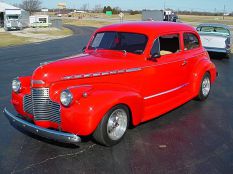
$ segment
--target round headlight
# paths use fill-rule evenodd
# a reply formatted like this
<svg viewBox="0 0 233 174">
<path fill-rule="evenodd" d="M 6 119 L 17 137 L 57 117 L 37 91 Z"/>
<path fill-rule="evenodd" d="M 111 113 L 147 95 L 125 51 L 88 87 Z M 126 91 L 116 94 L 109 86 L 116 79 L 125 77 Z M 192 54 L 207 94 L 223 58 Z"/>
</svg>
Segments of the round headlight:
<svg viewBox="0 0 233 174">
<path fill-rule="evenodd" d="M 63 105 L 67 107 L 68 106 L 69 106 L 73 99 L 73 97 L 72 93 L 68 90 L 65 90 L 61 92 L 60 96 L 60 100 Z"/>
<path fill-rule="evenodd" d="M 12 82 L 12 90 L 15 92 L 19 92 L 21 88 L 21 81 L 20 83 L 19 79 L 14 79 Z"/>
</svg>

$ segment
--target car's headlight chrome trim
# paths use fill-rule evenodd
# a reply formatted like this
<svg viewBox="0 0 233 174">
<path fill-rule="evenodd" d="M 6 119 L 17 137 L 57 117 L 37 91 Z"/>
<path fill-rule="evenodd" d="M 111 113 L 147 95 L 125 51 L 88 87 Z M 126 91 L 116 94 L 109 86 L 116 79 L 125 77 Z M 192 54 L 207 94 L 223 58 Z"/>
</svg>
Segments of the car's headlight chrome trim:
<svg viewBox="0 0 233 174">
<path fill-rule="evenodd" d="M 73 99 L 73 94 L 69 91 L 71 90 L 65 89 L 67 90 L 63 90 L 60 95 L 60 101 L 63 106 L 67 107 L 72 103 Z"/>
<path fill-rule="evenodd" d="M 21 83 L 19 79 L 20 78 L 16 78 L 12 80 L 12 90 L 16 93 L 20 92 L 21 88 Z"/>
</svg>

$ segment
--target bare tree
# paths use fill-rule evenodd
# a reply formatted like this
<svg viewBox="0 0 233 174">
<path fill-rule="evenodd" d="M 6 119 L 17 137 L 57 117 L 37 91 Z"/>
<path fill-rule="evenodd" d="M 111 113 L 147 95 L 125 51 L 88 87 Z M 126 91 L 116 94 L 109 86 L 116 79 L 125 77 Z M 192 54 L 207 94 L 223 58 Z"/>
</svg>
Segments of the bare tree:
<svg viewBox="0 0 233 174">
<path fill-rule="evenodd" d="M 88 11 L 88 6 L 90 6 L 86 3 L 87 4 L 83 4 L 80 9 L 84 11 Z"/>
<path fill-rule="evenodd" d="M 103 11 L 103 6 L 102 8 L 101 4 L 97 4 L 97 6 L 96 4 L 93 10 L 94 12 L 99 13 Z"/>
<path fill-rule="evenodd" d="M 24 9 L 24 10 L 29 12 L 31 16 L 32 14 L 32 13 L 37 11 L 40 10 L 42 2 L 39 0 L 22 0 L 22 3 L 18 6 L 20 6 L 20 8 Z"/>
</svg>

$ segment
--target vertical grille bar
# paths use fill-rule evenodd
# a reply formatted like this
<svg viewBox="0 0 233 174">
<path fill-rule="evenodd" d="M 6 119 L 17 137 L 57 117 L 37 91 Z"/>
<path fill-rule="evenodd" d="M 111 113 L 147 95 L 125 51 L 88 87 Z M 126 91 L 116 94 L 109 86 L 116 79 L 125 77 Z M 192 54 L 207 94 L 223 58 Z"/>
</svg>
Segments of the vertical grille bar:
<svg viewBox="0 0 233 174">
<path fill-rule="evenodd" d="M 33 115 L 33 111 L 32 100 L 31 95 L 25 95 L 23 101 L 23 107 L 24 111 L 28 113 Z"/>
</svg>

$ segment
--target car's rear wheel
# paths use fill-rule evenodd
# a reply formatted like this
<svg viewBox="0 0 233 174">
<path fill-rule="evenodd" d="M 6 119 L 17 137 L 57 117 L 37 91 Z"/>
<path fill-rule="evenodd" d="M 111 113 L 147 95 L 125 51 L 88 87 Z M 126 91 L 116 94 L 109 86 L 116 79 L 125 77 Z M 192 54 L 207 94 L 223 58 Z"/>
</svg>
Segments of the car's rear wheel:
<svg viewBox="0 0 233 174">
<path fill-rule="evenodd" d="M 123 105 L 118 105 L 116 106 L 115 106 L 107 112 L 99 124 L 93 135 L 94 139 L 99 143 L 106 146 L 112 146 L 120 142 L 127 130 L 129 123 L 129 111 L 127 107 Z"/>
<path fill-rule="evenodd" d="M 211 88 L 211 83 L 210 74 L 207 72 L 206 72 L 203 77 L 201 82 L 200 87 L 199 93 L 197 98 L 202 101 L 208 98 Z"/>
</svg>

